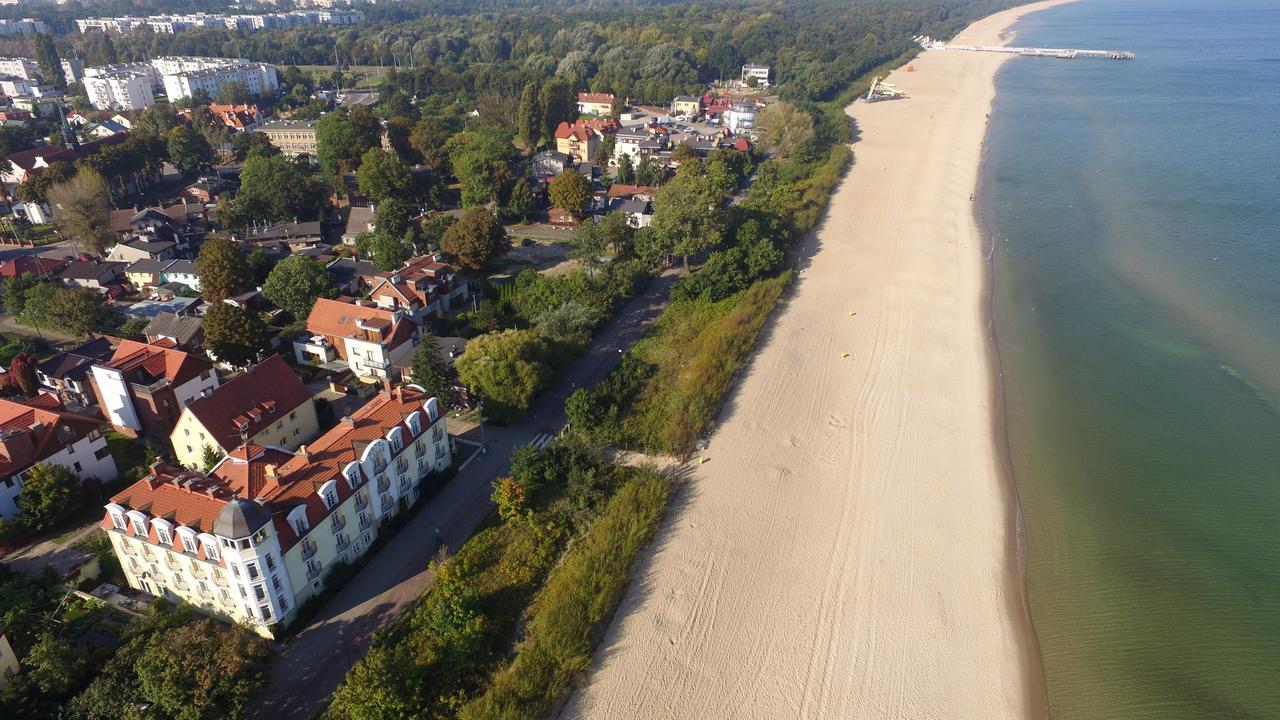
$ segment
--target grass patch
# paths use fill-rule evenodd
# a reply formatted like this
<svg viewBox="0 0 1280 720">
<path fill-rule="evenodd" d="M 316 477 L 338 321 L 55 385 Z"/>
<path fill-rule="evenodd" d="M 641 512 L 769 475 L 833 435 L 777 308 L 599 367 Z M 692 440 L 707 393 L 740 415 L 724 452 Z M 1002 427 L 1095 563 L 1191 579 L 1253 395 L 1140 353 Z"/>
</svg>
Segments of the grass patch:
<svg viewBox="0 0 1280 720">
<path fill-rule="evenodd" d="M 495 674 L 485 694 L 461 707 L 457 717 L 467 720 L 539 718 L 567 695 L 589 666 L 593 649 L 607 620 L 611 617 L 626 588 L 637 554 L 652 538 L 665 513 L 670 488 L 668 480 L 655 470 L 637 470 L 608 502 L 603 511 L 552 572 L 532 609 L 525 635 L 512 662 Z"/>
</svg>

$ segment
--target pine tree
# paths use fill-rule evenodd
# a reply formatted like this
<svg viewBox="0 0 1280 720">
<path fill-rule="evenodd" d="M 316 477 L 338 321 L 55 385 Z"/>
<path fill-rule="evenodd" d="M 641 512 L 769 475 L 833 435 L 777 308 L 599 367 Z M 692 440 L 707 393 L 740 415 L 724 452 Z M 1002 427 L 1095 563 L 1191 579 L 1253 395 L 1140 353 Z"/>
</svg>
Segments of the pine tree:
<svg viewBox="0 0 1280 720">
<path fill-rule="evenodd" d="M 37 34 L 35 38 L 35 55 L 40 75 L 48 83 L 63 91 L 67 89 L 67 82 L 62 68 L 61 63 L 52 35 L 48 34 Z"/>
<path fill-rule="evenodd" d="M 525 84 L 520 98 L 517 125 L 517 134 L 526 147 L 531 150 L 535 149 L 541 140 L 542 132 L 542 120 L 538 89 L 535 83 L 531 82 Z"/>
</svg>

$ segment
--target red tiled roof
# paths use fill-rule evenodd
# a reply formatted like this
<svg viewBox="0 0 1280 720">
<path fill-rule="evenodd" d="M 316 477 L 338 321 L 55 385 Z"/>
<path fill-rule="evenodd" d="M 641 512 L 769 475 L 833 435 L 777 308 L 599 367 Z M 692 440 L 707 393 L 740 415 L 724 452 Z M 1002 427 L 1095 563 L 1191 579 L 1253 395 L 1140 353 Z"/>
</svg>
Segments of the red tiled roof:
<svg viewBox="0 0 1280 720">
<path fill-rule="evenodd" d="M 348 298 L 333 300 L 325 298 L 319 298 L 313 307 L 307 321 L 306 327 L 308 332 L 337 338 L 351 337 L 365 339 L 365 331 L 358 326 L 360 322 L 379 328 L 384 339 L 381 344 L 394 348 L 401 343 L 395 340 L 402 334 L 397 331 L 408 323 L 399 320 L 392 311 L 368 305 L 357 305 Z M 387 340 L 389 334 L 392 340 Z"/>
<path fill-rule="evenodd" d="M 223 450 L 240 446 L 242 436 L 251 438 L 301 405 L 310 398 L 310 393 L 300 379 L 279 355 L 272 356 L 213 390 L 211 394 L 194 399 L 183 411 L 193 414 Z"/>
<path fill-rule="evenodd" d="M 427 255 L 414 260 L 403 268 L 392 272 L 378 272 L 372 278 L 370 295 L 375 298 L 384 294 L 401 298 L 407 303 L 418 302 L 425 306 L 430 304 L 438 295 L 449 291 L 453 272 L 452 266 L 433 255 Z"/>
<path fill-rule="evenodd" d="M 593 132 L 597 134 L 611 134 L 618 131 L 619 125 L 615 120 L 586 120 L 580 119 L 571 124 L 563 121 L 556 127 L 555 138 L 560 139 L 574 138 L 580 141 L 586 141 Z"/>
<path fill-rule="evenodd" d="M 608 189 L 607 198 L 611 199 L 632 197 L 636 195 L 652 195 L 656 193 L 659 188 L 655 186 L 649 186 L 625 184 L 614 184 Z"/>
<path fill-rule="evenodd" d="M 43 395 L 26 403 L 0 399 L 0 475 L 8 476 L 52 455 L 86 436 L 99 427 L 100 423 L 97 419 L 66 412 L 54 396 Z"/>
<path fill-rule="evenodd" d="M 6 278 L 13 277 L 26 273 L 41 275 L 56 272 L 68 264 L 68 260 L 32 255 L 23 255 L 0 262 L 0 277 Z"/>
<path fill-rule="evenodd" d="M 47 164 L 57 160 L 75 161 L 94 154 L 105 145 L 114 145 L 122 142 L 128 137 L 128 133 L 117 133 L 98 140 L 80 145 L 79 149 L 71 148 L 62 148 L 52 145 L 46 145 L 28 150 L 10 154 L 7 159 L 24 170 L 34 169 L 37 158 L 44 158 Z"/>
<path fill-rule="evenodd" d="M 612 103 L 615 95 L 607 93 L 579 92 L 577 96 L 578 102 L 591 103 Z"/>
<path fill-rule="evenodd" d="M 155 382 L 162 378 L 168 379 L 173 386 L 179 386 L 213 368 L 212 363 L 202 358 L 176 349 L 127 340 L 122 340 L 106 367 L 122 371 L 131 382 L 146 384 Z"/>
<path fill-rule="evenodd" d="M 222 480 L 234 495 L 244 498 L 256 498 L 260 496 L 269 481 L 274 483 L 275 479 L 271 475 L 271 465 L 278 468 L 295 455 L 280 448 L 249 443 L 232 450 L 210 472 L 210 476 Z"/>
<path fill-rule="evenodd" d="M 205 477 L 195 472 L 168 466 L 157 462 L 152 468 L 152 473 L 136 482 L 112 498 L 111 502 L 129 510 L 137 510 L 146 514 L 151 518 L 163 518 L 176 525 L 170 541 L 172 550 L 183 552 L 183 544 L 176 530 L 176 526 L 185 526 L 199 533 L 211 532 L 222 509 L 234 497 L 221 480 Z M 159 543 L 158 533 L 149 522 L 145 540 L 155 544 Z M 109 513 L 105 513 L 100 528 L 109 529 L 114 527 Z M 126 534 L 137 537 L 133 524 L 126 519 Z M 198 544 L 196 557 L 206 559 L 203 544 Z"/>
</svg>

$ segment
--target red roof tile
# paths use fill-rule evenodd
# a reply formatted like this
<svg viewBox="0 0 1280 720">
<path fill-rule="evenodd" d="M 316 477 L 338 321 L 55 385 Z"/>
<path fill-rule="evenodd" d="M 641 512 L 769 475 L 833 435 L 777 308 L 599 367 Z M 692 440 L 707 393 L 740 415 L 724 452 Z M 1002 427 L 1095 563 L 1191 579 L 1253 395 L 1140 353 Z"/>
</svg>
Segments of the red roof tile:
<svg viewBox="0 0 1280 720">
<path fill-rule="evenodd" d="M 107 367 L 121 371 L 129 381 L 150 384 L 163 378 L 169 380 L 174 387 L 179 386 L 213 368 L 210 361 L 180 350 L 124 339 L 116 349 Z"/>
<path fill-rule="evenodd" d="M 183 411 L 192 414 L 206 428 L 222 449 L 235 448 L 242 444 L 242 437 L 251 438 L 297 408 L 310 398 L 310 393 L 297 375 L 279 355 L 272 356 L 214 389 L 211 394 L 194 399 Z"/>
<path fill-rule="evenodd" d="M 0 399 L 0 476 L 8 476 L 52 455 L 88 435 L 99 427 L 100 420 L 66 412 L 54 396 L 43 395 L 26 403 Z"/>
</svg>

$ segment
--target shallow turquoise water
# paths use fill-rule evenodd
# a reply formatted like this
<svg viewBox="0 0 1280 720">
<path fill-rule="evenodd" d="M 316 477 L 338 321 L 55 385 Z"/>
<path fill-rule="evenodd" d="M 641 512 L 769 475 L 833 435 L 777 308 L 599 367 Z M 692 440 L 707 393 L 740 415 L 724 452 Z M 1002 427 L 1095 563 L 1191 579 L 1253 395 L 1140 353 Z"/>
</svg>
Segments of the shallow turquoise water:
<svg viewBox="0 0 1280 720">
<path fill-rule="evenodd" d="M 1006 392 L 1011 451 L 1028 530 L 1031 602 L 1055 719 L 1132 718 L 1280 718 L 1280 2 L 1241 1 L 1087 0 L 1027 17 L 1019 27 L 1018 44 L 1135 50 L 1136 62 L 1016 59 L 1002 70 L 979 200 L 984 226 L 996 245 L 994 311 Z"/>
</svg>

